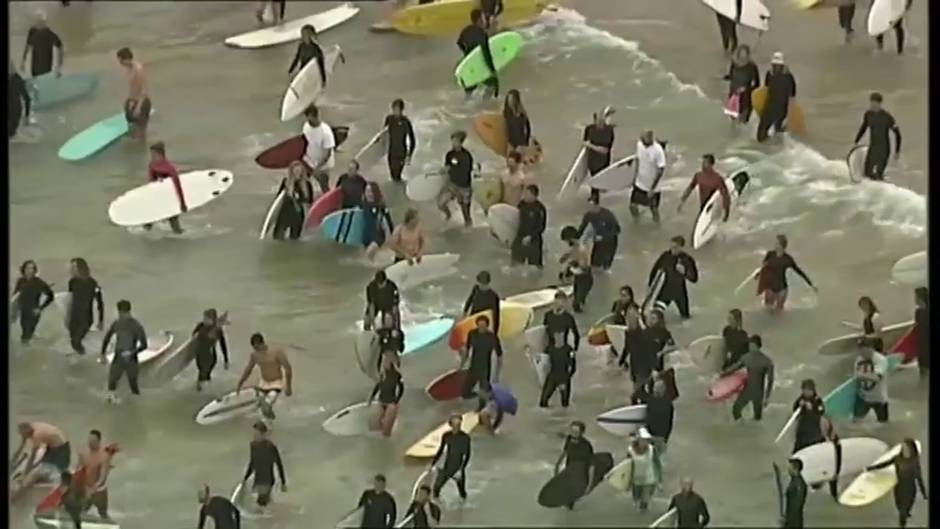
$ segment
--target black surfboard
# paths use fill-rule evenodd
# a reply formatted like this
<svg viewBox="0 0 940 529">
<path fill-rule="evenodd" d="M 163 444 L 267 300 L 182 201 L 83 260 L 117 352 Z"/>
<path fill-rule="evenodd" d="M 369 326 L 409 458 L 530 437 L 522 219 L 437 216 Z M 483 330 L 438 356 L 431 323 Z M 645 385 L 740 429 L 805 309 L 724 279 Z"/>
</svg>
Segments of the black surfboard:
<svg viewBox="0 0 940 529">
<path fill-rule="evenodd" d="M 565 506 L 589 494 L 613 467 L 614 463 L 612 455 L 608 451 L 594 454 L 592 462 L 594 471 L 592 484 L 585 483 L 585 474 L 581 465 L 575 465 L 571 467 L 567 467 L 549 480 L 540 490 L 537 501 L 542 507 L 555 508 Z"/>
</svg>

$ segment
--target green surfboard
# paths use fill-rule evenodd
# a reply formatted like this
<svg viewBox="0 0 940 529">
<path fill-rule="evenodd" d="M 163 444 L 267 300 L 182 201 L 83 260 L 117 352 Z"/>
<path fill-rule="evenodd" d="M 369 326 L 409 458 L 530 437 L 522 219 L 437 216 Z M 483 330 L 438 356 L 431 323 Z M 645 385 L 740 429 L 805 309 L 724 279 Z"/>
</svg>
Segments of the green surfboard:
<svg viewBox="0 0 940 529">
<path fill-rule="evenodd" d="M 97 74 L 85 73 L 65 75 L 58 77 L 51 73 L 36 77 L 29 81 L 33 109 L 41 110 L 69 102 L 87 95 L 94 91 L 98 84 Z"/>
<path fill-rule="evenodd" d="M 475 86 L 485 81 L 491 77 L 492 73 L 485 63 L 481 47 L 478 47 L 472 51 L 458 64 L 455 73 L 458 84 L 462 87 L 467 88 Z M 500 71 L 508 64 L 517 57 L 524 44 L 524 38 L 517 32 L 504 32 L 489 38 L 489 45 L 496 70 Z"/>
<path fill-rule="evenodd" d="M 853 418 L 855 401 L 858 391 L 858 383 L 854 376 L 847 380 L 823 398 L 826 414 L 830 419 L 837 420 L 849 420 Z M 893 373 L 900 364 L 903 356 L 899 354 L 893 354 L 886 357 L 888 365 L 887 374 Z"/>
</svg>

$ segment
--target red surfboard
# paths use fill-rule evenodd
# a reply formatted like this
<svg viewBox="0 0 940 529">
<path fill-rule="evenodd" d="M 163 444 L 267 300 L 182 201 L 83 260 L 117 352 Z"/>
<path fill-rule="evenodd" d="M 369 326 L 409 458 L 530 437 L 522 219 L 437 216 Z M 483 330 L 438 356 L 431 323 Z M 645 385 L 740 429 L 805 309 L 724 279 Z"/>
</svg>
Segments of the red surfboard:
<svg viewBox="0 0 940 529">
<path fill-rule="evenodd" d="M 757 294 L 758 296 L 762 295 L 765 291 L 769 289 L 769 274 L 765 273 L 767 267 L 763 266 L 759 270 L 758 277 Z"/>
<path fill-rule="evenodd" d="M 720 402 L 738 394 L 744 389 L 747 381 L 747 371 L 743 368 L 735 372 L 717 380 L 710 386 L 707 392 L 705 401 L 709 402 Z"/>
<path fill-rule="evenodd" d="M 443 374 L 431 381 L 426 389 L 427 394 L 435 401 L 447 401 L 457 399 L 461 397 L 463 385 L 467 371 L 454 369 Z"/>
<path fill-rule="evenodd" d="M 340 188 L 334 188 L 319 197 L 312 205 L 308 212 L 305 224 L 305 228 L 314 228 L 320 225 L 325 217 L 341 208 L 343 199 L 343 195 Z"/>
<path fill-rule="evenodd" d="M 288 167 L 293 162 L 301 159 L 306 149 L 306 141 L 303 135 L 299 134 L 281 142 L 276 145 L 265 150 L 255 158 L 256 163 L 260 166 L 267 169 L 283 169 Z M 349 128 L 344 126 L 331 127 L 334 134 L 336 146 L 339 147 L 348 137 Z"/>
<path fill-rule="evenodd" d="M 59 485 L 37 504 L 36 510 L 36 514 L 44 514 L 54 511 L 59 507 L 62 497 L 65 492 L 65 488 Z M 77 468 L 72 474 L 72 483 L 83 484 L 85 481 L 85 469 L 83 466 Z M 117 443 L 112 443 L 105 446 L 104 449 L 109 455 L 114 456 L 119 450 Z"/>
<path fill-rule="evenodd" d="M 918 338 L 916 330 L 917 330 L 916 326 L 912 326 L 894 345 L 891 349 L 891 353 L 899 353 L 903 355 L 902 365 L 910 363 L 917 359 Z"/>
</svg>

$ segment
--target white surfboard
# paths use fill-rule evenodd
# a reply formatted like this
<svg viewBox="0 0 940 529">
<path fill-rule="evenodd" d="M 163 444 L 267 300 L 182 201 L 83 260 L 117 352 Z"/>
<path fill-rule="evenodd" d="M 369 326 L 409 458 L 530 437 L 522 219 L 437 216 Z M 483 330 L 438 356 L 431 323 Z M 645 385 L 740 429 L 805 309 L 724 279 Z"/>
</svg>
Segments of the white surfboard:
<svg viewBox="0 0 940 529">
<path fill-rule="evenodd" d="M 131 190 L 116 198 L 109 206 L 108 213 L 112 222 L 119 226 L 130 227 L 158 222 L 182 214 L 172 179 L 166 178 L 159 181 L 151 182 Z M 214 200 L 226 192 L 234 183 L 234 175 L 229 171 L 218 169 L 209 169 L 184 173 L 179 176 L 180 183 L 188 211 L 192 211 Z"/>
<path fill-rule="evenodd" d="M 444 253 L 423 256 L 420 262 L 410 264 L 406 261 L 401 261 L 392 265 L 385 269 L 388 279 L 396 283 L 401 290 L 410 289 L 425 283 L 449 276 L 457 272 L 455 266 L 460 258 L 459 254 Z"/>
<path fill-rule="evenodd" d="M 339 411 L 327 419 L 322 426 L 328 433 L 338 436 L 353 436 L 367 434 L 371 429 L 371 422 L 375 417 L 379 411 L 378 404 L 369 405 L 369 402 L 361 402 L 349 406 Z"/>
<path fill-rule="evenodd" d="M 633 180 L 635 171 L 634 162 L 637 156 L 631 155 L 614 162 L 602 171 L 586 180 L 584 185 L 590 188 L 611 192 L 623 191 L 631 187 Z"/>
<path fill-rule="evenodd" d="M 868 15 L 867 23 L 868 35 L 875 36 L 881 35 L 890 30 L 893 25 L 904 16 L 908 6 L 908 0 L 874 0 Z"/>
<path fill-rule="evenodd" d="M 373 381 L 378 381 L 378 362 L 379 346 L 377 338 L 373 331 L 368 331 L 362 330 L 357 333 L 354 344 L 354 348 L 357 361 L 361 371 Z"/>
<path fill-rule="evenodd" d="M 140 352 L 137 356 L 137 360 L 139 365 L 142 369 L 149 364 L 171 349 L 174 342 L 174 335 L 167 331 L 163 331 L 162 336 L 154 338 L 148 336 L 148 349 Z M 107 362 L 109 364 L 113 361 L 114 355 L 113 350 L 106 354 Z"/>
<path fill-rule="evenodd" d="M 547 336 L 544 324 L 526 329 L 524 334 L 525 342 L 525 353 L 532 364 L 535 371 L 539 388 L 543 387 L 546 379 L 551 367 L 550 362 L 550 357 L 544 353 L 547 343 Z"/>
<path fill-rule="evenodd" d="M 922 286 L 926 285 L 927 279 L 927 251 L 922 251 L 907 256 L 898 260 L 893 266 L 891 272 L 892 280 L 897 283 L 914 286 Z"/>
<path fill-rule="evenodd" d="M 702 0 L 705 5 L 717 12 L 730 19 L 735 20 L 742 25 L 760 31 L 765 31 L 769 30 L 770 11 L 760 0 L 741 0 L 741 11 L 739 19 L 736 6 L 736 0 Z"/>
<path fill-rule="evenodd" d="M 784 425 L 776 437 L 774 441 L 775 444 L 779 442 L 783 438 L 787 432 L 797 420 L 801 412 L 802 408 L 799 408 L 791 414 L 788 420 Z"/>
<path fill-rule="evenodd" d="M 841 440 L 842 452 L 842 463 L 838 477 L 852 476 L 861 473 L 868 465 L 886 452 L 889 448 L 887 444 L 880 440 L 872 438 L 855 437 Z M 798 451 L 792 456 L 803 461 L 804 467 L 802 475 L 809 485 L 831 481 L 835 476 L 836 454 L 834 444 L 827 441 L 806 447 Z"/>
<path fill-rule="evenodd" d="M 487 213 L 487 218 L 491 233 L 499 242 L 509 247 L 515 239 L 519 225 L 519 212 L 516 207 L 506 204 L 499 203 L 491 206 Z"/>
<path fill-rule="evenodd" d="M 857 354 L 858 350 L 858 341 L 863 335 L 859 332 L 854 333 L 830 339 L 822 343 L 818 348 L 818 354 L 826 356 L 839 355 Z M 907 321 L 882 327 L 882 338 L 886 346 L 890 347 L 906 333 L 914 324 L 913 320 Z"/>
<path fill-rule="evenodd" d="M 725 350 L 724 339 L 721 335 L 706 335 L 691 342 L 685 349 L 689 352 L 694 363 L 701 369 L 710 374 L 720 372 L 724 359 Z"/>
<path fill-rule="evenodd" d="M 720 193 L 716 191 L 708 200 L 700 212 L 695 223 L 691 238 L 693 249 L 699 249 L 712 239 L 716 235 L 721 224 L 724 212 L 724 208 Z M 746 171 L 740 170 L 730 175 L 725 181 L 730 197 L 729 209 L 733 210 L 742 192 L 747 188 L 750 178 Z"/>
<path fill-rule="evenodd" d="M 314 103 L 326 87 L 323 84 L 318 62 L 312 58 L 294 77 L 283 96 L 280 117 L 281 121 L 288 121 L 301 114 L 310 105 Z M 327 84 L 330 84 L 337 60 L 345 62 L 341 47 L 336 44 L 324 51 L 324 62 Z"/>
<path fill-rule="evenodd" d="M 259 240 L 264 240 L 273 231 L 280 208 L 286 195 L 286 190 L 282 190 L 274 198 L 266 214 L 259 233 Z"/>
<path fill-rule="evenodd" d="M 362 526 L 362 521 L 364 513 L 364 508 L 360 507 L 352 512 L 337 523 L 336 529 L 360 529 Z"/>
<path fill-rule="evenodd" d="M 570 194 L 574 193 L 589 176 L 587 162 L 587 148 L 582 146 L 574 160 L 558 193 L 557 198 L 561 199 Z"/>
<path fill-rule="evenodd" d="M 632 488 L 633 462 L 633 458 L 626 458 L 611 469 L 604 477 L 605 481 L 615 490 L 622 492 L 627 492 Z"/>
<path fill-rule="evenodd" d="M 649 525 L 649 528 L 657 528 L 676 517 L 677 517 L 677 508 L 673 507 Z"/>
<path fill-rule="evenodd" d="M 621 407 L 609 410 L 597 416 L 596 421 L 599 427 L 615 436 L 623 437 L 627 437 L 637 432 L 641 427 L 645 427 L 646 411 L 646 404 L 640 404 Z"/>
<path fill-rule="evenodd" d="M 617 352 L 622 352 L 625 345 L 625 333 L 627 328 L 626 325 L 610 324 L 605 324 L 605 330 L 611 345 Z"/>
<path fill-rule="evenodd" d="M 48 514 L 34 515 L 33 519 L 36 526 L 40 529 L 71 529 L 75 526 L 71 518 L 63 513 L 56 512 Z M 119 524 L 113 521 L 104 520 L 88 515 L 82 515 L 81 527 L 84 529 L 120 529 Z"/>
<path fill-rule="evenodd" d="M 864 168 L 864 161 L 867 155 L 868 149 L 868 145 L 858 145 L 852 147 L 846 156 L 846 163 L 848 167 L 848 174 L 851 181 L 855 183 L 861 182 L 865 179 Z"/>
<path fill-rule="evenodd" d="M 756 290 L 756 285 L 757 275 L 763 267 L 759 266 L 744 278 L 740 284 L 736 287 L 734 291 L 734 295 L 738 295 L 749 283 L 754 283 L 755 288 Z"/>
<path fill-rule="evenodd" d="M 356 154 L 355 159 L 359 164 L 361 172 L 365 172 L 377 165 L 386 158 L 388 145 L 388 140 L 387 127 L 383 127 L 379 132 L 375 134 L 365 146 Z"/>
<path fill-rule="evenodd" d="M 864 472 L 854 479 L 841 493 L 838 500 L 840 504 L 852 507 L 860 507 L 870 504 L 890 492 L 897 483 L 897 475 L 895 466 L 891 465 L 884 468 Z M 897 444 L 877 459 L 868 464 L 866 468 L 888 461 L 900 454 L 902 444 Z M 921 453 L 921 442 L 914 440 L 919 453 Z"/>
<path fill-rule="evenodd" d="M 313 25 L 318 35 L 351 19 L 359 13 L 359 8 L 347 3 L 329 10 L 285 23 L 279 26 L 266 28 L 245 33 L 225 39 L 224 43 L 228 46 L 247 49 L 253 49 L 279 45 L 301 39 L 301 28 L 308 24 Z"/>
<path fill-rule="evenodd" d="M 406 186 L 406 196 L 411 200 L 417 202 L 423 202 L 436 200 L 443 189 L 447 181 L 446 175 L 440 171 L 413 176 L 408 178 Z"/>
<path fill-rule="evenodd" d="M 197 414 L 195 418 L 196 423 L 202 425 L 210 425 L 219 423 L 237 417 L 247 415 L 258 409 L 256 392 L 252 388 L 246 387 L 237 393 L 234 391 L 215 399 L 204 406 Z"/>
<path fill-rule="evenodd" d="M 533 310 L 536 310 L 552 304 L 556 294 L 559 290 L 563 292 L 568 296 L 571 296 L 573 292 L 573 287 L 569 286 L 563 286 L 559 287 L 547 288 L 527 292 L 507 297 L 503 301 L 507 303 L 525 306 Z"/>
<path fill-rule="evenodd" d="M 647 293 L 643 301 L 640 306 L 641 312 L 644 316 L 648 314 L 655 308 L 656 301 L 665 283 L 666 275 L 662 270 L 659 270 L 654 277 L 653 282 L 648 287 Z"/>
</svg>

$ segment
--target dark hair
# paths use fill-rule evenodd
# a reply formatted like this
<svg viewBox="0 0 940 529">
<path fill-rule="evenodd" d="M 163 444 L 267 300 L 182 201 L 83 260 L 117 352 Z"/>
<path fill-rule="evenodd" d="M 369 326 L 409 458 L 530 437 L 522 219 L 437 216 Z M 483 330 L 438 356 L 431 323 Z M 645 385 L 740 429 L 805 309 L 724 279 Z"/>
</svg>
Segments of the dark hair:
<svg viewBox="0 0 940 529">
<path fill-rule="evenodd" d="M 743 315 L 741 309 L 734 308 L 729 311 L 729 314 L 734 318 L 738 325 L 743 327 Z"/>
<path fill-rule="evenodd" d="M 380 473 L 381 474 L 377 474 L 374 476 L 374 480 L 384 483 L 386 483 L 386 477 L 385 475 Z"/>
<path fill-rule="evenodd" d="M 471 11 L 470 15 L 470 19 L 473 24 L 477 24 L 480 23 L 483 17 L 483 13 L 481 9 L 476 8 Z"/>
<path fill-rule="evenodd" d="M 788 460 L 789 464 L 799 472 L 802 472 L 804 465 L 803 461 L 797 458 L 792 458 Z"/>
<path fill-rule="evenodd" d="M 509 159 L 511 159 L 517 163 L 522 163 L 523 159 L 522 160 L 522 155 L 517 151 L 511 151 L 508 156 Z"/>
<path fill-rule="evenodd" d="M 491 276 L 489 272 L 485 270 L 479 272 L 476 276 L 476 281 L 485 285 L 489 284 L 491 280 Z"/>
<path fill-rule="evenodd" d="M 490 322 L 490 318 L 486 315 L 484 314 L 479 316 L 475 319 L 475 323 L 485 322 L 488 326 Z"/>
<path fill-rule="evenodd" d="M 635 298 L 634 292 L 631 286 L 629 285 L 622 285 L 619 290 L 621 294 L 625 291 L 629 294 L 631 299 Z"/>
<path fill-rule="evenodd" d="M 127 300 L 119 300 L 116 305 L 116 307 L 119 313 L 126 313 L 131 311 L 132 307 L 131 302 Z"/>
<path fill-rule="evenodd" d="M 94 436 L 100 440 L 102 437 L 102 435 L 100 431 L 96 429 L 94 429 L 90 431 L 89 434 Z"/>
<path fill-rule="evenodd" d="M 314 117 L 319 118 L 319 108 L 314 104 L 309 105 L 304 111 L 304 116 L 309 118 L 310 117 Z"/>
<path fill-rule="evenodd" d="M 577 427 L 582 435 L 586 429 L 586 427 L 585 423 L 579 420 L 574 420 L 576 421 L 572 421 L 571 425 Z"/>
<path fill-rule="evenodd" d="M 600 193 L 598 189 L 591 189 L 590 195 L 588 201 L 590 203 L 594 205 L 599 205 L 600 195 Z"/>
<path fill-rule="evenodd" d="M 383 270 L 377 270 L 374 276 L 374 279 L 379 282 L 381 282 L 387 280 L 387 276 L 385 271 Z"/>
<path fill-rule="evenodd" d="M 453 132 L 452 132 L 450 136 L 450 139 L 456 139 L 461 142 L 465 141 L 466 137 L 467 137 L 466 133 L 462 130 L 457 130 Z"/>
<path fill-rule="evenodd" d="M 72 473 L 66 470 L 67 471 L 62 471 L 60 475 L 60 479 L 61 483 L 67 486 L 67 485 L 71 484 L 73 476 Z"/>
<path fill-rule="evenodd" d="M 762 337 L 761 336 L 757 334 L 753 334 L 748 339 L 749 343 L 754 345 L 760 349 L 763 345 Z"/>
<path fill-rule="evenodd" d="M 30 259 L 25 261 L 20 265 L 19 271 L 20 270 L 20 275 L 24 275 L 26 267 L 30 265 L 33 265 L 34 269 L 35 267 L 38 275 L 38 266 L 34 260 Z"/>
<path fill-rule="evenodd" d="M 804 379 L 801 383 L 801 390 L 803 390 L 807 389 L 812 390 L 815 394 L 816 390 L 816 385 L 814 380 L 812 379 Z"/>
<path fill-rule="evenodd" d="M 313 35 L 317 35 L 317 32 L 315 26 L 311 24 L 306 24 L 301 27 L 301 32 L 308 30 L 312 31 Z"/>
<path fill-rule="evenodd" d="M 524 188 L 533 194 L 534 196 L 538 197 L 540 192 L 539 187 L 535 184 L 529 184 Z"/>
<path fill-rule="evenodd" d="M 872 92 L 870 96 L 870 101 L 873 102 L 882 103 L 883 101 L 883 97 L 881 93 L 877 92 Z"/>
<path fill-rule="evenodd" d="M 418 212 L 417 210 L 413 208 L 409 208 L 405 213 L 404 217 L 404 221 L 406 224 L 417 217 L 418 216 Z"/>
<path fill-rule="evenodd" d="M 685 247 L 685 240 L 683 236 L 679 235 L 678 235 L 671 238 L 671 242 L 675 243 L 681 247 Z"/>
<path fill-rule="evenodd" d="M 567 295 L 563 290 L 559 289 L 555 291 L 554 298 L 556 300 L 562 300 L 567 299 Z"/>
<path fill-rule="evenodd" d="M 504 100 L 503 115 L 515 114 L 510 105 L 510 99 L 514 98 L 519 115 L 526 117 L 527 113 L 522 103 L 520 92 L 516 89 L 509 89 Z"/>
<path fill-rule="evenodd" d="M 929 307 L 929 292 L 928 287 L 922 286 L 914 289 L 915 298 L 923 303 L 925 307 Z"/>
<path fill-rule="evenodd" d="M 403 111 L 405 107 L 405 103 L 404 102 L 401 98 L 396 98 L 391 104 L 392 108 L 397 108 L 402 111 Z"/>
<path fill-rule="evenodd" d="M 156 152 L 164 156 L 166 152 L 164 142 L 160 141 L 161 142 L 156 142 L 149 147 L 150 151 Z"/>
<path fill-rule="evenodd" d="M 785 234 L 779 234 L 777 235 L 776 236 L 776 240 L 779 245 L 785 250 L 787 248 L 788 244 L 788 240 Z"/>
<path fill-rule="evenodd" d="M 564 226 L 561 231 L 561 239 L 565 242 L 578 239 L 578 230 L 573 226 Z"/>
<path fill-rule="evenodd" d="M 715 157 L 714 155 L 709 153 L 710 154 L 705 154 L 701 157 L 708 162 L 713 165 L 715 164 Z"/>
<path fill-rule="evenodd" d="M 658 323 L 657 325 L 661 327 L 665 328 L 665 316 L 663 310 L 657 308 L 650 311 L 650 315 L 656 315 Z"/>
<path fill-rule="evenodd" d="M 133 60 L 133 54 L 131 50 L 127 47 L 123 47 L 116 52 L 116 55 L 119 60 Z"/>
<path fill-rule="evenodd" d="M 86 278 L 90 276 L 90 268 L 87 262 L 84 258 L 80 257 L 75 257 L 71 261 L 75 266 L 78 272 L 81 277 Z"/>
<path fill-rule="evenodd" d="M 210 309 L 205 309 L 203 312 L 203 316 L 209 317 L 213 319 L 217 319 L 218 315 L 216 309 L 212 308 L 208 308 Z"/>
<path fill-rule="evenodd" d="M 868 306 L 864 309 L 867 311 L 870 311 L 869 314 L 873 314 L 879 312 L 877 306 L 871 298 L 867 296 L 863 296 L 859 298 L 858 303 L 860 306 L 864 304 Z"/>
<path fill-rule="evenodd" d="M 266 424 L 261 420 L 257 421 L 253 424 L 252 428 L 256 431 L 263 434 L 268 432 L 268 428 Z"/>
<path fill-rule="evenodd" d="M 261 345 L 265 344 L 263 335 L 260 333 L 255 333 L 251 335 L 250 340 L 250 344 L 253 346 Z"/>
</svg>

